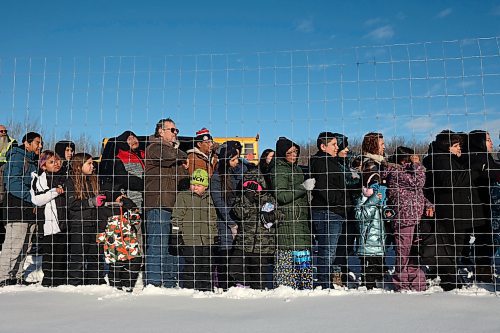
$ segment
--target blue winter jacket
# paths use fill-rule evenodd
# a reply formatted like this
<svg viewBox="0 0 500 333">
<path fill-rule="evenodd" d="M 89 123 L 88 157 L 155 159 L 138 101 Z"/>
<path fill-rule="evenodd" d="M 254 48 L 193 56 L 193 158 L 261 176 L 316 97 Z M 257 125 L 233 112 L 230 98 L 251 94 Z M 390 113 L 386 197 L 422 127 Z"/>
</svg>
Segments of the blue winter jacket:
<svg viewBox="0 0 500 333">
<path fill-rule="evenodd" d="M 30 192 L 31 184 L 31 173 L 37 171 L 37 164 L 34 152 L 29 152 L 24 149 L 24 145 L 19 147 L 12 147 L 6 154 L 7 162 L 5 166 L 3 175 L 7 193 L 30 204 L 31 206 L 31 196 Z"/>
<path fill-rule="evenodd" d="M 355 208 L 355 216 L 359 226 L 360 236 L 359 245 L 357 249 L 357 254 L 361 256 L 383 256 L 385 252 L 385 232 L 383 216 L 384 208 L 382 205 L 382 201 L 378 196 L 375 190 L 373 194 L 368 198 L 362 195 L 360 197 Z"/>
</svg>

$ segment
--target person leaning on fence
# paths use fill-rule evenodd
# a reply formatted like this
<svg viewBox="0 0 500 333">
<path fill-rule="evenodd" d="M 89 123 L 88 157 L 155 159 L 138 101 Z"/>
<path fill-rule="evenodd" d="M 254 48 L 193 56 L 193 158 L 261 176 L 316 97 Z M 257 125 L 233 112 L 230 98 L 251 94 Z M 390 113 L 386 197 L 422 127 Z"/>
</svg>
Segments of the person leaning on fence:
<svg viewBox="0 0 500 333">
<path fill-rule="evenodd" d="M 39 171 L 32 173 L 32 183 L 30 191 L 33 204 L 40 207 L 37 211 L 37 218 L 43 222 L 43 237 L 41 241 L 42 269 L 44 274 L 41 286 L 54 287 L 67 284 L 68 272 L 68 247 L 67 212 L 64 191 L 64 185 L 67 179 L 65 174 L 60 174 L 62 162 L 57 153 L 47 150 L 41 153 L 38 163 Z"/>
<path fill-rule="evenodd" d="M 144 204 L 146 216 L 146 238 L 145 283 L 160 287 L 175 287 L 177 283 L 177 270 L 178 258 L 169 254 L 169 245 L 168 241 L 171 230 L 171 216 L 178 191 L 188 188 L 189 183 L 187 154 L 179 149 L 179 144 L 177 137 L 179 132 L 173 119 L 167 118 L 159 121 L 156 125 L 154 137 L 150 138 L 150 143 L 146 149 L 145 170 L 145 189 Z"/>
<path fill-rule="evenodd" d="M 334 265 L 336 254 L 337 245 L 346 217 L 345 208 L 347 203 L 346 200 L 347 195 L 344 174 L 339 162 L 337 155 L 338 150 L 337 139 L 332 132 L 321 132 L 317 139 L 317 144 L 318 152 L 310 158 L 310 173 L 312 178 L 316 180 L 315 188 L 312 192 L 313 198 L 311 203 L 313 230 L 318 247 L 317 266 L 317 285 L 325 289 L 335 285 L 339 286 L 342 285 L 340 267 Z"/>
<path fill-rule="evenodd" d="M 387 182 L 388 191 L 387 195 L 388 199 L 388 204 L 395 212 L 395 218 L 392 220 L 396 247 L 396 270 L 393 278 L 393 282 L 398 290 L 411 290 L 422 291 L 426 289 L 426 278 L 424 272 L 418 265 L 418 261 L 409 256 L 413 246 L 415 231 L 417 226 L 420 222 L 422 216 L 432 217 L 434 214 L 434 207 L 424 195 L 423 189 L 425 184 L 425 169 L 420 162 L 419 156 L 414 154 L 414 150 L 403 146 L 399 146 L 386 166 L 385 175 Z"/>
<path fill-rule="evenodd" d="M 492 216 L 492 201 L 490 189 L 494 187 L 500 176 L 500 164 L 496 163 L 492 156 L 493 150 L 493 143 L 488 132 L 480 130 L 476 130 L 469 133 L 468 137 L 469 147 L 470 172 L 472 185 L 471 192 L 473 205 L 474 221 L 484 220 L 484 224 L 473 229 L 475 240 L 473 245 L 475 258 L 475 270 L 474 279 L 478 282 L 485 282 L 489 283 L 493 282 L 493 264 L 492 260 L 494 256 L 491 216 Z"/>
<path fill-rule="evenodd" d="M 172 234 L 177 237 L 177 244 L 179 248 L 179 254 L 183 259 L 182 269 L 179 283 L 180 287 L 205 291 L 209 291 L 213 290 L 212 279 L 212 247 L 218 234 L 217 229 L 217 215 L 211 199 L 210 194 L 207 190 L 209 183 L 209 176 L 206 170 L 202 169 L 196 169 L 191 176 L 190 185 L 190 189 L 179 193 L 177 197 L 172 216 Z"/>
<path fill-rule="evenodd" d="M 4 241 L 5 235 L 5 225 L 4 227 L 5 211 L 4 203 L 5 195 L 5 188 L 3 178 L 4 167 L 7 161 L 6 155 L 9 150 L 13 147 L 17 147 L 17 141 L 14 139 L 8 136 L 8 131 L 5 126 L 0 124 L 0 252 Z"/>
<path fill-rule="evenodd" d="M 54 151 L 58 155 L 62 162 L 60 173 L 65 175 L 69 175 L 70 169 L 70 161 L 73 156 L 74 156 L 76 147 L 74 142 L 66 140 L 61 140 L 63 141 L 58 141 L 55 145 Z"/>
<path fill-rule="evenodd" d="M 36 226 L 36 221 L 35 210 L 31 200 L 30 190 L 31 186 L 31 173 L 36 172 L 37 168 L 36 158 L 40 153 L 42 138 L 40 134 L 33 132 L 28 132 L 22 139 L 22 145 L 18 147 L 12 147 L 7 152 L 7 162 L 5 166 L 3 175 L 6 188 L 6 197 L 5 201 L 6 209 L 6 231 L 5 238 L 0 255 L 0 285 L 23 283 L 24 263 L 28 252 L 31 248 L 32 240 L 32 236 Z"/>
<path fill-rule="evenodd" d="M 314 189 L 315 179 L 305 179 L 302 169 L 297 165 L 301 147 L 285 137 L 280 137 L 276 143 L 275 160 L 271 175 L 273 190 L 278 207 L 285 214 L 285 218 L 277 227 L 277 258 L 275 266 L 275 286 L 287 286 L 297 289 L 313 289 L 313 284 L 311 257 L 311 249 L 312 237 L 310 228 L 308 192 Z"/>
<path fill-rule="evenodd" d="M 253 289 L 273 289 L 272 271 L 276 249 L 276 227 L 285 216 L 278 208 L 273 194 L 267 190 L 264 178 L 256 168 L 244 175 L 242 187 L 243 194 L 237 197 L 231 213 L 237 218 L 239 232 L 232 257 L 230 258 L 229 269 L 234 285 L 238 286 L 249 287 Z"/>
<path fill-rule="evenodd" d="M 214 166 L 212 152 L 213 143 L 213 139 L 208 129 L 204 128 L 196 132 L 196 136 L 194 139 L 194 148 L 187 151 L 189 163 L 189 168 L 188 170 L 191 175 L 196 169 L 201 169 L 206 170 L 210 178 L 214 171 Z"/>
</svg>

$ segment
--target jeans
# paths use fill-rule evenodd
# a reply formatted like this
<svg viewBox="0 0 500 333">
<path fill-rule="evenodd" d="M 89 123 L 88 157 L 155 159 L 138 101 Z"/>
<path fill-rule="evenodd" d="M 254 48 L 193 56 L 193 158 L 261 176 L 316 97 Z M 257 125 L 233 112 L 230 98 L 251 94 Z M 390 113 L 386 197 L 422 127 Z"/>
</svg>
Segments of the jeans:
<svg viewBox="0 0 500 333">
<path fill-rule="evenodd" d="M 146 247 L 145 270 L 145 285 L 150 284 L 160 287 L 175 287 L 177 283 L 178 269 L 178 257 L 169 254 L 169 237 L 171 230 L 171 212 L 163 209 L 151 209 L 146 212 Z"/>
<path fill-rule="evenodd" d="M 312 219 L 314 231 L 318 247 L 317 268 L 317 284 L 325 288 L 330 288 L 331 274 L 335 272 L 340 272 L 340 268 L 333 265 L 336 257 L 336 250 L 339 238 L 341 234 L 344 221 L 344 218 L 339 215 L 327 210 L 312 210 Z"/>
</svg>

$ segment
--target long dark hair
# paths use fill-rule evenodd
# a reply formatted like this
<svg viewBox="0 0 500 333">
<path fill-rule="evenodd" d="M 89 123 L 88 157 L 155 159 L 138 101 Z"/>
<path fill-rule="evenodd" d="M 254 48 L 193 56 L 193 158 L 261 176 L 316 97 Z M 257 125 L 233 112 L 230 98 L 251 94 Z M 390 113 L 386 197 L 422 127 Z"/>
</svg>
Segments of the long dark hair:
<svg viewBox="0 0 500 333">
<path fill-rule="evenodd" d="M 70 177 L 74 184 L 75 192 L 75 197 L 80 200 L 87 199 L 91 197 L 99 194 L 99 188 L 97 175 L 94 173 L 90 175 L 85 175 L 82 171 L 82 167 L 87 160 L 92 159 L 92 155 L 85 153 L 78 153 L 73 156 L 70 162 L 71 164 L 71 170 Z"/>
</svg>

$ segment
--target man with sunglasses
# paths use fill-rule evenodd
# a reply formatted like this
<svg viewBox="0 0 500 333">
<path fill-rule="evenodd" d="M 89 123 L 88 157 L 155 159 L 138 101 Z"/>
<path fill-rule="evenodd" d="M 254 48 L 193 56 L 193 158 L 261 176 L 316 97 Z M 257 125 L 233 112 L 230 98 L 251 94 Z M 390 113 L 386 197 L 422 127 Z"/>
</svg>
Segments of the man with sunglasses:
<svg viewBox="0 0 500 333">
<path fill-rule="evenodd" d="M 0 250 L 1 252 L 3 242 L 5 237 L 4 214 L 4 210 L 3 205 L 5 197 L 5 190 L 3 178 L 3 173 L 7 160 L 6 156 L 8 151 L 13 147 L 17 147 L 17 141 L 14 139 L 8 136 L 8 132 L 5 126 L 0 124 Z"/>
<path fill-rule="evenodd" d="M 169 254 L 168 249 L 168 242 L 171 229 L 171 217 L 173 208 L 175 204 L 177 192 L 189 188 L 189 179 L 187 154 L 179 149 L 179 144 L 177 137 L 179 131 L 171 118 L 162 119 L 156 124 L 155 133 L 146 149 L 145 156 L 145 190 L 144 203 L 146 218 L 146 250 L 145 285 L 149 284 L 159 287 L 176 287 L 177 266 L 178 258 Z"/>
</svg>

